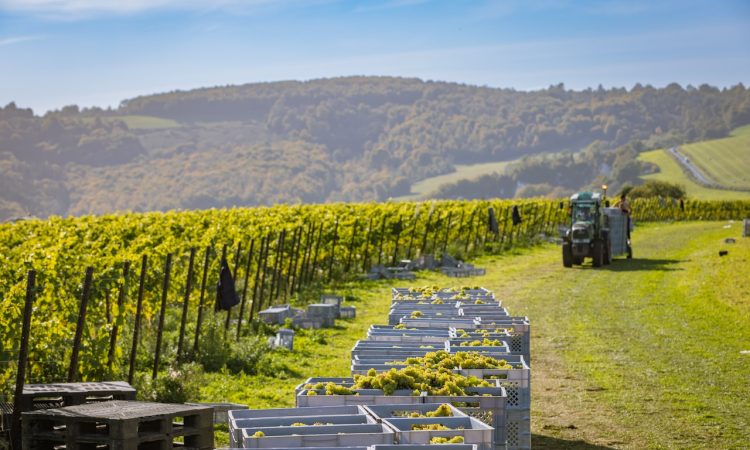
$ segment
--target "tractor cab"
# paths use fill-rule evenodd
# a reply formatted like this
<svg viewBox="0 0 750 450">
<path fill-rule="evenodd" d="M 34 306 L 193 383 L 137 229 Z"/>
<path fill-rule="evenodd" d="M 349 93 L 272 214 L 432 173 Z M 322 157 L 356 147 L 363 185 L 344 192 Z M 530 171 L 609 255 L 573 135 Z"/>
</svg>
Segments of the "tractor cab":
<svg viewBox="0 0 750 450">
<path fill-rule="evenodd" d="M 589 245 L 605 226 L 604 221 L 604 216 L 600 213 L 602 199 L 601 194 L 588 192 L 583 192 L 572 195 L 570 199 L 571 217 L 570 226 L 569 230 L 571 242 L 575 245 Z"/>
</svg>

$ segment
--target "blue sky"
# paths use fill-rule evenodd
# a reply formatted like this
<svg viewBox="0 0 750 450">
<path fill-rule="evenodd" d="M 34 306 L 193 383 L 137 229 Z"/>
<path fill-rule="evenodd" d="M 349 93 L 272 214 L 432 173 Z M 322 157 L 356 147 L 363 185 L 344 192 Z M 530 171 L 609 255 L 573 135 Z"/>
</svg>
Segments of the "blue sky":
<svg viewBox="0 0 750 450">
<path fill-rule="evenodd" d="M 183 0 L 0 0 L 0 106 L 12 101 L 41 113 L 67 105 L 116 107 L 121 100 L 144 94 L 209 86 L 294 79 L 300 80 L 351 75 L 391 75 L 529 90 L 564 82 L 567 88 L 580 89 L 599 85 L 632 87 L 636 83 L 663 86 L 670 83 L 728 86 L 741 82 L 750 85 L 750 1 L 633 0 L 629 1 L 517 0 L 478 1 L 398 0 L 364 1 L 342 0 L 222 0 L 215 2 Z"/>
</svg>

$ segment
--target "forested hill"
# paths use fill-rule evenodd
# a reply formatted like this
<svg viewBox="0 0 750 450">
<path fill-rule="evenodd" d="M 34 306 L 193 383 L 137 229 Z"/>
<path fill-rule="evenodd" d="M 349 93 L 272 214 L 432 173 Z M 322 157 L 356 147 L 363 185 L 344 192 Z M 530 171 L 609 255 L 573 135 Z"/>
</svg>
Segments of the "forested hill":
<svg viewBox="0 0 750 450">
<path fill-rule="evenodd" d="M 693 141 L 724 136 L 734 127 L 750 123 L 750 92 L 743 85 L 721 90 L 708 86 L 684 88 L 676 84 L 661 88 L 567 90 L 561 85 L 530 92 L 388 77 L 350 77 L 299 82 L 280 82 L 209 88 L 139 97 L 127 100 L 116 110 L 66 108 L 40 117 L 11 103 L 0 111 L 0 216 L 99 213 L 120 210 L 153 210 L 299 202 L 379 200 L 408 193 L 414 181 L 454 170 L 452 165 L 507 160 L 540 153 L 584 150 L 606 153 L 627 145 L 628 150 Z M 602 174 L 623 182 L 640 168 L 612 156 Z M 581 174 L 581 185 L 598 174 Z M 517 195 L 514 188 L 504 194 Z"/>
</svg>

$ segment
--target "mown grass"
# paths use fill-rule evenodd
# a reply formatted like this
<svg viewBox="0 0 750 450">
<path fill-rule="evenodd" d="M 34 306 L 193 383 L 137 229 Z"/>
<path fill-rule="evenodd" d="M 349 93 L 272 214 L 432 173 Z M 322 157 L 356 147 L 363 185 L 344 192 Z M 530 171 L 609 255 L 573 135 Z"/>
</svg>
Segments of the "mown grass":
<svg viewBox="0 0 750 450">
<path fill-rule="evenodd" d="M 729 137 L 721 139 L 711 140 L 681 146 L 680 151 L 690 158 L 691 162 L 697 166 L 706 176 L 722 186 L 737 188 L 750 189 L 750 126 L 745 126 L 734 130 Z"/>
<path fill-rule="evenodd" d="M 695 182 L 685 174 L 679 164 L 664 149 L 660 149 L 642 153 L 638 157 L 639 160 L 653 163 L 660 168 L 660 172 L 652 174 L 641 176 L 642 179 L 647 180 L 651 179 L 681 184 L 685 187 L 688 197 L 700 200 L 743 200 L 750 199 L 750 192 L 728 190 L 714 189 L 703 186 Z"/>
<path fill-rule="evenodd" d="M 415 183 L 411 187 L 411 194 L 406 196 L 402 196 L 395 199 L 401 201 L 409 201 L 421 199 L 433 193 L 443 185 L 457 182 L 463 180 L 472 180 L 484 175 L 495 173 L 502 173 L 507 166 L 514 161 L 506 161 L 502 162 L 485 163 L 468 165 L 455 165 L 455 171 L 451 173 L 428 178 Z"/>
<path fill-rule="evenodd" d="M 529 316 L 532 321 L 532 440 L 534 448 L 587 450 L 617 448 L 724 449 L 745 448 L 750 439 L 750 393 L 747 382 L 750 377 L 750 354 L 739 353 L 750 348 L 750 239 L 741 239 L 740 223 L 705 222 L 649 225 L 634 232 L 634 260 L 617 259 L 609 268 L 593 269 L 589 263 L 568 270 L 562 267 L 559 247 L 548 244 L 532 249 L 481 258 L 477 263 L 489 269 L 487 276 L 463 280 L 449 279 L 435 273 L 425 273 L 412 285 L 435 284 L 442 285 L 479 284 L 494 290 L 512 314 Z M 279 377 L 209 375 L 202 392 L 205 401 L 236 401 L 256 407 L 293 406 L 293 387 L 308 376 L 348 376 L 349 350 L 371 323 L 385 323 L 389 302 L 389 282 L 344 285 L 338 292 L 357 297 L 358 319 L 340 322 L 336 329 L 299 333 L 294 353 L 278 354 Z M 735 244 L 723 243 L 728 236 L 738 238 Z M 724 258 L 717 255 L 720 248 L 730 251 Z"/>
</svg>

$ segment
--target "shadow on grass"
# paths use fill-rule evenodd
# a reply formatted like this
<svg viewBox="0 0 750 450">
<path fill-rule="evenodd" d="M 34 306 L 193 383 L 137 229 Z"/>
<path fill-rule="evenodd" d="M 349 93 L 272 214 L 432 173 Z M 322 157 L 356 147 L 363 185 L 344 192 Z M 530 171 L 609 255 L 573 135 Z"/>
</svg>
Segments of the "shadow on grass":
<svg viewBox="0 0 750 450">
<path fill-rule="evenodd" d="M 532 434 L 531 440 L 533 449 L 562 450 L 614 450 L 614 447 L 592 444 L 579 440 L 568 440 L 554 437 L 535 434 Z"/>
<path fill-rule="evenodd" d="M 682 268 L 672 266 L 677 264 L 690 261 L 688 260 L 664 259 L 652 259 L 634 258 L 630 259 L 618 258 L 613 260 L 611 264 L 594 269 L 589 260 L 580 266 L 573 266 L 583 270 L 608 270 L 614 272 L 649 271 L 682 271 Z"/>
<path fill-rule="evenodd" d="M 630 259 L 614 259 L 611 264 L 603 267 L 604 269 L 616 272 L 643 271 L 680 271 L 685 269 L 677 267 L 671 267 L 684 262 L 688 262 L 688 260 L 665 259 L 653 259 L 634 258 Z"/>
</svg>

